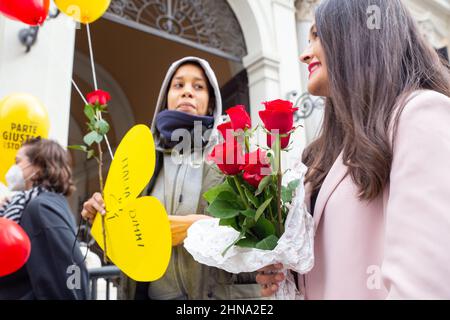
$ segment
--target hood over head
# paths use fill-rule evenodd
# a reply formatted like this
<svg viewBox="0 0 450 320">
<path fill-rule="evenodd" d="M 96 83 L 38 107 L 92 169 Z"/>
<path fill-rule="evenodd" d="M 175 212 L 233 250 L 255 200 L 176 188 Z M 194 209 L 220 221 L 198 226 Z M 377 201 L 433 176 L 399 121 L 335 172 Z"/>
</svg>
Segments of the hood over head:
<svg viewBox="0 0 450 320">
<path fill-rule="evenodd" d="M 214 97 L 210 97 L 210 99 L 214 99 L 214 108 L 213 115 L 214 119 L 213 132 L 210 138 L 210 144 L 216 140 L 217 134 L 217 127 L 220 123 L 222 118 L 222 103 L 220 90 L 218 82 L 214 72 L 206 60 L 196 57 L 189 56 L 181 59 L 173 63 L 170 67 L 162 84 L 155 110 L 155 111 L 151 126 L 151 130 L 155 138 L 156 145 L 159 146 L 160 136 L 156 126 L 156 118 L 159 113 L 167 108 L 167 96 L 170 84 L 171 81 L 178 69 L 183 65 L 192 62 L 202 68 L 211 87 L 214 93 Z"/>
</svg>

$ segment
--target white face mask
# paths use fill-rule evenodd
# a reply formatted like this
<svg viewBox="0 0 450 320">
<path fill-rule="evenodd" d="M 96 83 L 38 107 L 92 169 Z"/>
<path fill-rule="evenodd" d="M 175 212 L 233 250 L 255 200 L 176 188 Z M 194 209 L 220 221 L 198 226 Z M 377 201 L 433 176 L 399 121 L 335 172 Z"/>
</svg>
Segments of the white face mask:
<svg viewBox="0 0 450 320">
<path fill-rule="evenodd" d="M 26 188 L 25 184 L 28 179 L 29 179 L 36 174 L 34 172 L 30 177 L 29 176 L 26 180 L 23 175 L 23 170 L 17 165 L 13 165 L 8 171 L 5 176 L 5 177 L 8 187 L 11 191 L 24 191 Z"/>
</svg>

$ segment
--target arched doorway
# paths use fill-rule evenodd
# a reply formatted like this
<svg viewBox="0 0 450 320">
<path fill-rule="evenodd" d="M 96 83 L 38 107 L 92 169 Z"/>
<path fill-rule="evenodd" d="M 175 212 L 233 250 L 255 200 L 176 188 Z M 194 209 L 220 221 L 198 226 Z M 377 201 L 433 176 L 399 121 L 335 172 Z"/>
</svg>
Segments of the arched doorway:
<svg viewBox="0 0 450 320">
<path fill-rule="evenodd" d="M 113 129 L 108 137 L 114 149 L 125 133 L 132 125 L 140 123 L 149 125 L 152 120 L 154 108 L 164 75 L 172 62 L 188 55 L 198 56 L 209 61 L 216 73 L 221 87 L 224 109 L 237 104 L 249 105 L 248 78 L 242 60 L 247 54 L 243 33 L 234 13 L 226 0 L 113 0 L 109 9 L 103 18 L 92 25 L 91 29 L 99 87 L 109 91 L 112 97 L 108 119 Z M 73 211 L 79 212 L 85 199 L 99 189 L 95 159 L 87 162 L 83 153 L 73 152 L 76 184 L 78 191 L 70 200 Z M 92 91 L 93 87 L 89 66 L 86 29 L 77 30 L 74 64 L 74 79 L 84 93 Z M 74 89 L 72 96 L 69 144 L 80 144 L 86 129 L 82 102 Z M 108 161 L 105 166 L 105 173 L 109 166 Z"/>
</svg>

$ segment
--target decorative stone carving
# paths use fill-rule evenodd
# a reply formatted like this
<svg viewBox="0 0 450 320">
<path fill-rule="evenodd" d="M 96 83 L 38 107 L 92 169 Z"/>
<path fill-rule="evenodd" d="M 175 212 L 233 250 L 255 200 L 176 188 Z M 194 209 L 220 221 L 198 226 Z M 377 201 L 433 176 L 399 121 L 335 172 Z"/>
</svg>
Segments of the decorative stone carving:
<svg viewBox="0 0 450 320">
<path fill-rule="evenodd" d="M 174 40 L 179 39 L 223 52 L 240 59 L 247 54 L 246 47 L 241 28 L 237 19 L 226 0 L 113 0 L 107 12 L 113 15 L 125 24 L 136 23 L 145 28 L 150 28 L 166 35 Z"/>
</svg>

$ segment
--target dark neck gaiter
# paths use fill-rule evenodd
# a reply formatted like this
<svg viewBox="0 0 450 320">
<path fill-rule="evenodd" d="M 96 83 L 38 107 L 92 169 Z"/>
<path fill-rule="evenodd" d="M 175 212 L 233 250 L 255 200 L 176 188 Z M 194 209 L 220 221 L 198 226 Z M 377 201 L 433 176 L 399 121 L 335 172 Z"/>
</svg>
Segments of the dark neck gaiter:
<svg viewBox="0 0 450 320">
<path fill-rule="evenodd" d="M 186 129 L 193 135 L 195 122 L 201 122 L 202 126 L 202 134 L 207 130 L 212 128 L 214 124 L 214 116 L 199 116 L 193 115 L 178 111 L 170 110 L 164 110 L 157 115 L 156 120 L 156 127 L 160 134 L 162 147 L 168 148 L 172 148 L 180 142 L 178 141 L 172 141 L 172 135 L 175 130 L 180 129 Z"/>
</svg>

